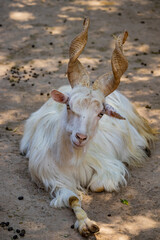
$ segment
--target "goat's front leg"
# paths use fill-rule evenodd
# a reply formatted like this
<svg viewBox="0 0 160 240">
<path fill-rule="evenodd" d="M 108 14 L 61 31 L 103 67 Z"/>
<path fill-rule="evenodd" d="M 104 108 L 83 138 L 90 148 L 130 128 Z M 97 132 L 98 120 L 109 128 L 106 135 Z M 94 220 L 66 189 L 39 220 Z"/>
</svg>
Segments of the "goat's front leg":
<svg viewBox="0 0 160 240">
<path fill-rule="evenodd" d="M 69 198 L 69 204 L 70 206 L 73 210 L 76 216 L 77 220 L 75 224 L 75 228 L 79 230 L 80 234 L 84 237 L 88 237 L 91 234 L 95 233 L 99 231 L 99 228 L 95 222 L 90 220 L 87 216 L 86 212 L 81 208 L 81 205 L 79 199 L 75 196 L 73 196 Z"/>
</svg>

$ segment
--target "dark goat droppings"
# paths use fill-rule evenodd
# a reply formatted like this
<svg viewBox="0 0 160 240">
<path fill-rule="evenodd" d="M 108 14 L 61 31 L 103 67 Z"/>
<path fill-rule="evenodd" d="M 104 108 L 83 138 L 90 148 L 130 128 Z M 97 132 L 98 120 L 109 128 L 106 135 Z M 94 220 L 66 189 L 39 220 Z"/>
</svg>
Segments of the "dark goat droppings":
<svg viewBox="0 0 160 240">
<path fill-rule="evenodd" d="M 53 43 L 51 42 L 48 44 L 53 45 Z"/>
<path fill-rule="evenodd" d="M 16 233 L 20 233 L 20 230 L 18 229 L 16 229 Z"/>
<path fill-rule="evenodd" d="M 0 24 L 0 28 L 1 27 L 4 25 Z"/>
<path fill-rule="evenodd" d="M 145 21 L 142 21 L 139 23 L 144 24 L 145 24 Z"/>
<path fill-rule="evenodd" d="M 74 225 L 75 224 L 71 225 L 71 229 L 74 229 Z"/>
<path fill-rule="evenodd" d="M 108 214 L 108 217 L 111 217 L 111 214 Z"/>
<path fill-rule="evenodd" d="M 8 227 L 8 231 L 12 231 L 13 229 L 13 227 Z"/>
<path fill-rule="evenodd" d="M 8 225 L 11 223 L 7 222 L 5 224 L 6 226 L 10 226 Z"/>
<path fill-rule="evenodd" d="M 151 105 L 146 105 L 145 108 L 151 109 Z"/>
<path fill-rule="evenodd" d="M 36 45 L 32 45 L 32 48 L 36 47 L 34 46 Z"/>
<path fill-rule="evenodd" d="M 15 235 L 14 234 L 13 239 L 18 239 L 18 237 L 19 236 Z"/>
<path fill-rule="evenodd" d="M 23 200 L 25 198 L 23 196 L 19 196 L 18 199 L 19 200 Z"/>
<path fill-rule="evenodd" d="M 19 234 L 22 238 L 25 234 L 26 232 L 23 228 Z"/>
<path fill-rule="evenodd" d="M 1 222 L 0 225 L 1 227 L 5 227 L 6 225 L 6 223 L 5 222 Z"/>
<path fill-rule="evenodd" d="M 40 95 L 43 95 L 43 92 L 41 92 Z"/>
</svg>

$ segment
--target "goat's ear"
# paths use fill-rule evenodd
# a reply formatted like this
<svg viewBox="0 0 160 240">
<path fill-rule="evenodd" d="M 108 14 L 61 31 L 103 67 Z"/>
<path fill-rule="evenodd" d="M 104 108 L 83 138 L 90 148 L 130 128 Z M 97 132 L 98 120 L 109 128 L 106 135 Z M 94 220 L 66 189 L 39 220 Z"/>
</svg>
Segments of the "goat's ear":
<svg viewBox="0 0 160 240">
<path fill-rule="evenodd" d="M 120 115 L 111 105 L 107 104 L 106 103 L 104 107 L 105 109 L 105 114 L 112 117 L 123 120 L 125 120 L 125 118 Z"/>
<path fill-rule="evenodd" d="M 68 99 L 68 96 L 56 90 L 52 90 L 51 92 L 51 96 L 54 101 L 61 103 L 67 103 Z"/>
</svg>

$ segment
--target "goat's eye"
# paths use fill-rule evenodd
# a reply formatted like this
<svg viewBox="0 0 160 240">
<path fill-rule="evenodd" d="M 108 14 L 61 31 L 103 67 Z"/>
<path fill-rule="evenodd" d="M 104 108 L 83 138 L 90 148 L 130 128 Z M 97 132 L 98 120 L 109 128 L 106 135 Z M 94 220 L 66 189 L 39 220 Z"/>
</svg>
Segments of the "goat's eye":
<svg viewBox="0 0 160 240">
<path fill-rule="evenodd" d="M 98 115 L 99 118 L 102 118 L 104 114 L 103 112 L 100 112 Z"/>
<path fill-rule="evenodd" d="M 70 105 L 69 104 L 65 105 L 67 106 L 67 110 L 70 110 Z"/>
</svg>

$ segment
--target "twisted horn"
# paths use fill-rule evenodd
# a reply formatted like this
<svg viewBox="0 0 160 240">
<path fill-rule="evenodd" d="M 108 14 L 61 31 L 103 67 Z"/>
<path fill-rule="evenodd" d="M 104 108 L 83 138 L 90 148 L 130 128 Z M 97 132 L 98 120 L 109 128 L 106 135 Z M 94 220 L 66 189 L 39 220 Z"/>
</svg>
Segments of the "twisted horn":
<svg viewBox="0 0 160 240">
<path fill-rule="evenodd" d="M 113 74 L 105 74 L 101 76 L 94 82 L 93 86 L 92 86 L 94 90 L 100 89 L 104 94 L 106 96 L 113 92 L 118 86 L 120 82 L 120 79 L 124 72 L 127 70 L 128 66 L 128 62 L 123 54 L 123 45 L 125 42 L 128 36 L 128 32 L 126 30 L 124 33 L 119 35 L 116 39 L 115 48 L 113 52 L 111 60 L 112 70 Z"/>
<path fill-rule="evenodd" d="M 87 42 L 88 36 L 89 18 L 85 18 L 83 24 L 83 28 L 82 32 L 75 37 L 72 41 L 70 46 L 69 53 L 70 60 L 69 60 L 67 73 L 68 79 L 71 85 L 71 87 L 74 87 L 76 85 L 81 84 L 81 85 L 89 87 L 90 83 L 89 76 L 86 69 L 84 67 L 77 58 L 79 57 L 85 47 L 85 46 Z"/>
</svg>

